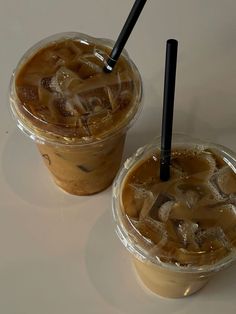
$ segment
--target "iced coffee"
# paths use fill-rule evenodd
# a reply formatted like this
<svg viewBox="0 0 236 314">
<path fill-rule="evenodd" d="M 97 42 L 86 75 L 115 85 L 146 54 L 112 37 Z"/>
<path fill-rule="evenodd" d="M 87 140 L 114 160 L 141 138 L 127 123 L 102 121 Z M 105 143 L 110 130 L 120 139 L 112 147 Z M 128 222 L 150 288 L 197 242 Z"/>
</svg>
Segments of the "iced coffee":
<svg viewBox="0 0 236 314">
<path fill-rule="evenodd" d="M 137 273 L 147 287 L 159 295 L 170 297 L 179 297 L 191 294 L 203 287 L 214 273 L 235 260 L 236 240 L 236 163 L 233 153 L 219 146 L 203 143 L 195 145 L 180 143 L 173 148 L 171 156 L 171 177 L 169 181 L 163 182 L 159 178 L 160 160 L 160 150 L 154 145 L 139 151 L 134 158 L 127 161 L 114 186 L 113 209 L 117 224 L 117 232 L 123 242 L 132 253 L 134 263 Z"/>
<path fill-rule="evenodd" d="M 103 69 L 105 65 L 114 42 L 104 39 L 96 39 L 80 33 L 63 33 L 48 38 L 39 43 L 27 52 L 18 65 L 11 82 L 10 97 L 11 107 L 19 127 L 35 141 L 46 165 L 50 170 L 57 185 L 69 193 L 80 195 L 92 194 L 102 190 L 109 186 L 117 172 L 120 164 L 127 130 L 139 111 L 142 93 L 141 79 L 138 71 L 126 52 L 124 52 L 111 73 L 104 73 Z"/>
</svg>

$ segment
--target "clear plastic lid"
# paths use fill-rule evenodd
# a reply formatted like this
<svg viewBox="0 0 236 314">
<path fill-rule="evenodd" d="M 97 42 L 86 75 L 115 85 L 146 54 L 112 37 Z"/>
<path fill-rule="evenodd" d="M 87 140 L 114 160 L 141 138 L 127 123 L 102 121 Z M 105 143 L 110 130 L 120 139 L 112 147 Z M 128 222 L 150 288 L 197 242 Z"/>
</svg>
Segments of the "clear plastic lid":
<svg viewBox="0 0 236 314">
<path fill-rule="evenodd" d="M 148 261 L 176 271 L 197 272 L 216 271 L 232 262 L 236 257 L 236 155 L 228 149 L 222 146 L 205 142 L 180 135 L 174 136 L 171 163 L 171 179 L 165 183 L 159 180 L 160 144 L 160 139 L 156 140 L 151 144 L 139 149 L 136 154 L 127 160 L 117 176 L 113 186 L 113 212 L 116 225 L 116 232 L 123 243 L 130 252 L 143 261 Z"/>
<path fill-rule="evenodd" d="M 141 106 L 142 86 L 140 75 L 137 69 L 125 50 L 111 73 L 104 73 L 103 69 L 105 65 L 114 42 L 106 39 L 96 39 L 80 33 L 63 33 L 46 38 L 31 48 L 20 61 L 12 78 L 10 89 L 10 97 L 11 107 L 20 128 L 27 134 L 37 140 L 73 144 L 84 144 L 100 140 L 118 133 L 123 129 L 128 127 Z"/>
</svg>

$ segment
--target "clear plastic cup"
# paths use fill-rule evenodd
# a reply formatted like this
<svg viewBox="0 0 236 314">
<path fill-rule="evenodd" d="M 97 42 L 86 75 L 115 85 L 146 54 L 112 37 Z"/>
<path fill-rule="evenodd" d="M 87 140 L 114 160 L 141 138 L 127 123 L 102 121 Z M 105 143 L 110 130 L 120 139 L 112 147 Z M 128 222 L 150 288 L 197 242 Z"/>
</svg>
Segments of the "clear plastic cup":
<svg viewBox="0 0 236 314">
<path fill-rule="evenodd" d="M 140 74 L 125 50 L 122 54 L 122 65 L 123 69 L 121 74 L 115 70 L 110 74 L 103 74 L 102 66 L 106 64 L 107 50 L 113 47 L 114 42 L 108 39 L 94 38 L 87 35 L 75 32 L 62 33 L 51 36 L 39 42 L 26 52 L 19 62 L 12 76 L 10 87 L 10 104 L 13 115 L 20 130 L 32 139 L 36 144 L 56 184 L 69 193 L 77 195 L 89 195 L 105 189 L 111 184 L 119 168 L 122 156 L 127 131 L 135 120 L 141 108 L 142 90 L 142 84 Z M 62 63 L 54 76 L 50 77 L 50 85 L 48 90 L 46 73 L 50 73 L 50 64 L 54 64 L 55 55 L 49 55 L 49 61 L 39 66 L 39 72 L 44 66 L 45 70 L 45 78 L 40 77 L 39 86 L 26 86 L 22 87 L 16 86 L 20 76 L 25 77 L 21 73 L 22 69 L 34 58 L 36 54 L 53 44 L 59 45 L 64 42 L 70 42 L 75 40 L 85 47 L 92 47 L 93 51 L 80 57 L 78 49 L 73 43 L 67 44 L 70 50 L 75 50 L 78 54 L 80 70 L 83 66 L 83 73 L 86 77 L 78 77 L 69 69 L 65 68 L 63 57 L 56 56 L 58 64 Z M 50 114 L 60 109 L 61 103 L 67 100 L 61 116 L 57 111 L 54 119 L 42 118 L 40 112 L 36 114 L 25 105 L 21 97 L 31 97 L 33 103 L 35 98 L 50 99 L 52 93 L 58 98 L 56 110 L 54 104 L 49 108 Z M 82 85 L 69 85 L 74 97 L 79 97 L 79 106 L 71 96 L 68 102 L 65 85 L 71 83 L 79 81 Z M 84 110 L 82 115 L 76 121 L 73 114 L 79 110 Z M 132 84 L 132 95 L 129 89 L 125 95 L 125 84 Z M 33 80 L 39 80 L 37 74 L 29 72 Z M 129 109 L 122 111 L 128 98 L 129 104 Z M 112 106 L 107 106 L 107 99 L 111 100 Z M 60 75 L 60 70 L 63 76 L 63 81 L 59 81 Z M 90 78 L 94 75 L 98 74 L 93 82 Z M 38 93 L 34 95 L 34 89 L 38 87 Z M 118 86 L 115 96 L 114 86 Z M 71 75 L 71 81 L 66 80 Z M 91 69 L 92 76 L 88 76 Z M 25 88 L 28 94 L 25 96 Z M 42 112 L 46 109 L 42 106 Z M 73 108 L 71 109 L 71 98 Z M 43 101 L 39 104 L 43 106 Z M 33 109 L 37 111 L 37 106 Z"/>
<path fill-rule="evenodd" d="M 144 236 L 137 227 L 141 220 L 139 212 L 139 221 L 127 215 L 127 203 L 134 212 L 135 207 L 132 202 L 135 201 L 132 197 L 124 204 L 124 191 L 131 173 L 133 178 L 138 172 L 134 175 L 134 170 L 139 168 L 142 163 L 151 157 L 155 159 L 159 155 L 161 143 L 159 137 L 150 144 L 138 149 L 136 153 L 126 161 L 120 170 L 113 184 L 113 191 L 112 206 L 116 232 L 121 241 L 130 254 L 137 274 L 146 287 L 160 296 L 172 298 L 184 297 L 193 294 L 203 287 L 208 282 L 210 278 L 223 269 L 231 264 L 236 258 L 236 216 L 235 187 L 236 177 L 234 177 L 234 186 L 232 189 L 232 182 L 226 180 L 221 182 L 228 182 L 227 188 L 230 194 L 226 200 L 225 196 L 219 197 L 219 206 L 223 205 L 222 209 L 226 214 L 218 212 L 226 224 L 229 223 L 230 228 L 226 229 L 231 233 L 226 233 L 227 238 L 223 237 L 216 225 L 214 230 L 209 228 L 213 232 L 209 242 L 213 243 L 218 236 L 222 241 L 222 247 L 211 253 L 200 252 L 202 255 L 201 259 L 193 260 L 188 255 L 186 250 L 184 257 L 189 261 L 181 264 L 176 256 L 176 252 L 181 252 L 182 248 L 176 251 L 172 249 L 164 255 L 158 247 L 165 244 L 168 249 L 168 242 L 171 238 L 171 236 L 162 231 L 158 244 L 154 244 L 147 235 Z M 227 148 L 220 145 L 210 143 L 188 137 L 184 135 L 173 135 L 173 141 L 172 150 L 183 148 L 187 150 L 209 150 L 222 158 L 230 167 L 236 173 L 236 154 Z M 209 207 L 214 212 L 209 212 L 208 220 L 203 220 L 208 223 L 212 218 L 212 213 L 217 211 L 212 200 L 209 200 Z M 168 214 L 170 218 L 164 219 L 165 223 L 170 220 L 175 216 L 174 205 Z M 142 189 L 139 193 L 145 193 L 143 205 L 148 203 L 149 195 Z M 204 235 L 203 229 L 195 233 L 196 239 L 200 239 L 199 235 Z M 228 212 L 228 199 L 233 204 Z M 203 171 L 198 179 L 200 180 L 207 173 Z M 182 223 L 180 216 L 174 222 Z M 213 172 L 211 179 L 215 175 L 219 172 Z M 230 238 L 230 248 L 228 248 L 228 242 Z M 175 182 L 178 184 L 178 177 Z M 161 226 L 158 221 L 158 228 Z M 193 169 L 197 175 L 196 169 Z M 225 191 L 221 193 L 229 193 Z M 218 259 L 214 259 L 217 255 Z M 140 184 L 144 183 L 139 181 Z"/>
</svg>

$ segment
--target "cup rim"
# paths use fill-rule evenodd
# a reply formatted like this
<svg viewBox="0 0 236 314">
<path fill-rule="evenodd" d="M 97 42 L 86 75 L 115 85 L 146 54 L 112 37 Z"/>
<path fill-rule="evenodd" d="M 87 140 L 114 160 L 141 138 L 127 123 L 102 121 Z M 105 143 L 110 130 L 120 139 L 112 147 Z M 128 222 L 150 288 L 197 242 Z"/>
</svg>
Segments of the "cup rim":
<svg viewBox="0 0 236 314">
<path fill-rule="evenodd" d="M 68 141 L 61 135 L 47 132 L 43 133 L 41 128 L 34 126 L 33 123 L 26 123 L 24 115 L 19 112 L 18 105 L 20 102 L 15 89 L 15 79 L 17 74 L 25 63 L 25 60 L 33 56 L 36 52 L 45 47 L 53 42 L 59 42 L 65 39 L 76 39 L 83 42 L 83 41 L 101 44 L 112 48 L 115 42 L 111 39 L 99 37 L 95 37 L 79 32 L 72 32 L 62 32 L 51 35 L 42 39 L 29 48 L 23 55 L 18 62 L 11 76 L 8 92 L 8 98 L 10 101 L 10 110 L 13 117 L 16 122 L 18 128 L 27 136 L 39 144 L 45 143 L 70 146 L 88 146 L 101 143 L 118 135 L 123 132 L 124 134 L 129 129 L 136 120 L 141 112 L 143 103 L 142 101 L 143 97 L 143 82 L 139 71 L 137 67 L 130 57 L 126 49 L 123 48 L 122 55 L 130 65 L 137 78 L 138 83 L 137 94 L 135 101 L 135 109 L 125 122 L 120 124 L 118 128 L 115 130 L 110 129 L 106 134 L 99 137 L 86 138 L 85 140 L 77 141 L 77 138 L 68 138 Z M 39 132 L 35 132 L 38 128 Z"/>
<path fill-rule="evenodd" d="M 141 160 L 145 160 L 153 151 L 158 151 L 158 147 L 161 143 L 161 137 L 155 137 L 150 143 L 139 148 L 131 157 L 126 160 L 114 179 L 112 189 L 112 207 L 113 221 L 116 234 L 128 251 L 136 258 L 145 263 L 149 262 L 170 271 L 188 273 L 197 273 L 216 272 L 232 264 L 236 259 L 236 249 L 232 251 L 229 255 L 213 264 L 199 266 L 193 265 L 182 266 L 174 264 L 162 262 L 158 258 L 150 257 L 147 250 L 140 244 L 136 243 L 132 240 L 134 236 L 128 232 L 121 217 L 121 197 L 122 193 L 119 193 L 120 189 L 122 192 L 122 185 L 124 184 L 128 171 L 138 165 Z M 236 171 L 236 153 L 225 146 L 191 137 L 183 133 L 175 133 L 173 136 L 173 142 L 180 144 L 179 139 L 182 138 L 190 140 L 189 144 L 198 143 L 197 145 L 213 148 L 227 155 L 233 161 L 235 173 Z"/>
</svg>

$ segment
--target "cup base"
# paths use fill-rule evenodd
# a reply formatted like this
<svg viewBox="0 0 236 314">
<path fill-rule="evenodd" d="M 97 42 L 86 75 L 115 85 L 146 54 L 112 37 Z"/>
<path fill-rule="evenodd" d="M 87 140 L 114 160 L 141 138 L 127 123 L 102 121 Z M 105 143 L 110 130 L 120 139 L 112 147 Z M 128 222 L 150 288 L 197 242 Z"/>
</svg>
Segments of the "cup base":
<svg viewBox="0 0 236 314">
<path fill-rule="evenodd" d="M 101 188 L 94 191 L 90 190 L 92 191 L 79 190 L 78 188 L 72 188 L 64 185 L 59 182 L 54 178 L 53 177 L 53 181 L 57 186 L 57 187 L 65 193 L 72 195 L 79 196 L 85 196 L 94 195 L 99 193 L 105 190 L 110 187 L 113 181 L 113 180 L 106 185 L 106 186 Z"/>
<path fill-rule="evenodd" d="M 176 273 L 172 271 L 164 269 L 156 265 L 139 261 L 137 258 L 133 258 L 133 262 L 136 273 L 138 277 L 141 281 L 144 286 L 152 292 L 162 297 L 169 298 L 181 298 L 192 295 L 201 289 L 207 284 L 210 279 L 208 275 L 204 275 L 184 273 Z"/>
</svg>

